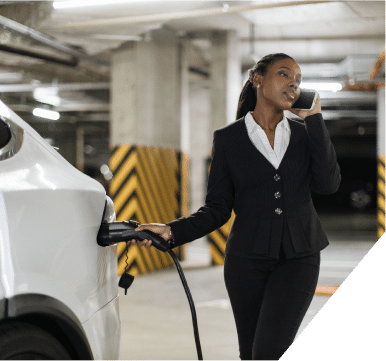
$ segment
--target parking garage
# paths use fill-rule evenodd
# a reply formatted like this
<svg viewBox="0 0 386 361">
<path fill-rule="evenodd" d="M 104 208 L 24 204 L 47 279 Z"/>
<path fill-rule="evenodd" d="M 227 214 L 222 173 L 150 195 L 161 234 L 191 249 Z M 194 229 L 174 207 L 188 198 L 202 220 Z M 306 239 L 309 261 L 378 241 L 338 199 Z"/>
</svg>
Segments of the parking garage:
<svg viewBox="0 0 386 361">
<path fill-rule="evenodd" d="M 266 54 L 285 53 L 296 59 L 302 73 L 301 88 L 318 90 L 323 118 L 335 150 L 342 178 L 338 191 L 328 195 L 312 194 L 313 202 L 330 244 L 321 254 L 321 266 L 315 295 L 297 334 L 295 341 L 382 236 L 385 230 L 385 87 L 384 82 L 385 6 L 383 2 L 265 1 L 148 1 L 112 1 L 108 2 L 79 1 L 27 2 L 5 1 L 0 4 L 0 100 L 21 118 L 76 169 L 99 182 L 113 202 L 117 221 L 133 220 L 141 223 L 166 223 L 197 211 L 204 204 L 211 163 L 213 132 L 235 122 L 239 95 L 252 67 Z M 153 248 L 147 249 L 123 242 L 117 245 L 117 274 L 130 273 L 136 279 L 127 292 L 119 288 L 119 308 L 121 323 L 120 359 L 193 359 L 197 357 L 188 303 L 171 257 Z M 226 224 L 204 237 L 175 249 L 194 298 L 204 359 L 239 359 L 236 328 L 223 277 L 225 247 L 234 216 Z M 285 111 L 287 117 L 302 122 L 295 114 Z M 366 351 L 359 346 L 355 355 L 366 355 Z"/>
</svg>

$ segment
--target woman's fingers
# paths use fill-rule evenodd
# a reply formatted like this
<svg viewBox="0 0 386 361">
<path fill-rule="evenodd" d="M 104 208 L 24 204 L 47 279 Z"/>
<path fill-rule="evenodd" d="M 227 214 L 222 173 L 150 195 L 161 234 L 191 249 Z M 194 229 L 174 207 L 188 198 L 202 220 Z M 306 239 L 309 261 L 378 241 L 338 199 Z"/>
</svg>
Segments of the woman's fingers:
<svg viewBox="0 0 386 361">
<path fill-rule="evenodd" d="M 151 224 L 143 224 L 139 226 L 134 230 L 138 232 L 148 230 L 155 233 L 160 235 L 160 236 L 166 240 L 170 239 L 169 238 L 169 226 L 162 224 L 153 223 Z M 145 239 L 141 241 L 137 241 L 133 238 L 131 241 L 132 244 L 136 244 L 140 247 L 144 246 L 148 249 L 151 247 L 152 241 Z"/>
<path fill-rule="evenodd" d="M 131 242 L 131 244 L 136 244 L 140 247 L 145 246 L 148 250 L 151 247 L 152 241 L 146 239 L 141 241 L 138 241 L 134 239 L 132 239 Z"/>
<path fill-rule="evenodd" d="M 150 223 L 152 224 L 143 224 L 139 226 L 134 230 L 138 232 L 141 231 L 148 230 L 155 233 L 159 235 L 165 240 L 167 241 L 169 239 L 169 235 L 170 229 L 168 225 L 155 223 Z"/>
</svg>

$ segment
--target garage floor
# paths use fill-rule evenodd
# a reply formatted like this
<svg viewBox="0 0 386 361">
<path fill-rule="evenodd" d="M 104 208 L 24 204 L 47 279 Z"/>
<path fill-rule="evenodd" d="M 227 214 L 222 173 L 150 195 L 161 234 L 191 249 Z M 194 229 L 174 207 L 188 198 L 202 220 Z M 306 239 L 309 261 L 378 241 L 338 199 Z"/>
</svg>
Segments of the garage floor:
<svg viewBox="0 0 386 361">
<path fill-rule="evenodd" d="M 122 333 L 120 359 L 150 360 L 197 359 L 190 309 L 185 293 L 176 269 L 174 267 L 149 274 L 137 276 L 127 295 L 120 291 L 120 308 L 122 324 Z M 236 329 L 223 278 L 223 266 L 197 266 L 198 263 L 203 264 L 207 263 L 208 258 L 202 244 L 192 246 L 188 260 L 181 263 L 195 303 L 202 349 L 204 359 L 221 360 L 239 360 Z M 332 216 L 320 216 L 331 245 L 323 250 L 319 285 L 340 285 L 375 243 L 377 238 L 375 228 L 374 215 L 337 215 Z M 299 330 L 298 336 L 330 297 L 316 294 Z"/>
</svg>

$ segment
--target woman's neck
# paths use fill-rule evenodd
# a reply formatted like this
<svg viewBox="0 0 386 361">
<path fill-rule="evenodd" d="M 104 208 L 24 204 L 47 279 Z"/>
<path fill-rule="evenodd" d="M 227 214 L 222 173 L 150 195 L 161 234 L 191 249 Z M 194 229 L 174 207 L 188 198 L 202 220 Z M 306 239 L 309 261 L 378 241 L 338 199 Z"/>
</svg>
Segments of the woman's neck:
<svg viewBox="0 0 386 361">
<path fill-rule="evenodd" d="M 252 113 L 253 118 L 258 125 L 265 131 L 275 131 L 277 125 L 283 118 L 284 113 L 282 109 L 279 109 L 275 107 L 264 106 L 258 101 L 254 110 Z"/>
</svg>

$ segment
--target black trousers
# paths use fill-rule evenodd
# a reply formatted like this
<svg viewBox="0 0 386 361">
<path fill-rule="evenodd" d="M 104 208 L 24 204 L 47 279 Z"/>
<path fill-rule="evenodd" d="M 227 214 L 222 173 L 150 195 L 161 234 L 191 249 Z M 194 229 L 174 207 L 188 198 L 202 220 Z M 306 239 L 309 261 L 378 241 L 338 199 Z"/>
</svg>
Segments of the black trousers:
<svg viewBox="0 0 386 361">
<path fill-rule="evenodd" d="M 236 324 L 239 343 L 240 360 L 278 360 L 292 343 L 312 300 L 317 284 L 320 265 L 320 252 L 312 255 L 293 259 L 280 258 L 279 260 L 259 259 L 247 259 L 226 254 L 224 266 L 224 277 Z"/>
</svg>

